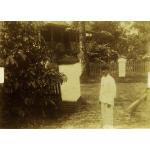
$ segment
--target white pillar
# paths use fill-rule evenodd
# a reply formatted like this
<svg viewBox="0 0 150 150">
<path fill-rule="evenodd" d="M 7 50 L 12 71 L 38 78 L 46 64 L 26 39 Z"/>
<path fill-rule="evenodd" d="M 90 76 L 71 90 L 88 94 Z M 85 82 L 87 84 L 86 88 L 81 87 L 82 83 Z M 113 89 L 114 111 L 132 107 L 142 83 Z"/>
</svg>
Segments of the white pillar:
<svg viewBox="0 0 150 150">
<path fill-rule="evenodd" d="M 122 57 L 118 59 L 118 64 L 119 68 L 118 72 L 119 70 L 119 77 L 125 77 L 126 75 L 126 59 Z"/>
<path fill-rule="evenodd" d="M 0 67 L 0 83 L 3 84 L 4 82 L 4 67 Z"/>
<path fill-rule="evenodd" d="M 148 77 L 147 84 L 147 88 L 149 88 L 150 90 L 150 72 L 148 72 Z"/>
<path fill-rule="evenodd" d="M 67 82 L 65 82 L 61 85 L 62 101 L 77 101 L 81 95 L 80 90 L 80 83 L 81 67 L 81 63 L 79 62 L 75 64 L 59 65 L 59 72 L 64 73 L 67 77 Z"/>
<path fill-rule="evenodd" d="M 0 127 L 2 123 L 2 111 L 3 97 L 3 91 L 4 77 L 4 67 L 0 67 L 0 105 L 1 103 L 0 108 Z"/>
</svg>

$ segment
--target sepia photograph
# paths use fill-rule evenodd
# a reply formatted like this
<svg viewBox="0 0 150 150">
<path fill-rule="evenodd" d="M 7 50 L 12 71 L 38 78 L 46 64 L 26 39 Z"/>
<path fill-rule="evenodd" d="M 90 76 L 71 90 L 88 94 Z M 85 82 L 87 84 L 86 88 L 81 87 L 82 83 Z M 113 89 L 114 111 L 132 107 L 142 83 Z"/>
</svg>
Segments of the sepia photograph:
<svg viewBox="0 0 150 150">
<path fill-rule="evenodd" d="M 150 50 L 150 21 L 1 21 L 0 24 L 0 128 L 3 129 L 123 129 L 150 128 Z"/>
</svg>

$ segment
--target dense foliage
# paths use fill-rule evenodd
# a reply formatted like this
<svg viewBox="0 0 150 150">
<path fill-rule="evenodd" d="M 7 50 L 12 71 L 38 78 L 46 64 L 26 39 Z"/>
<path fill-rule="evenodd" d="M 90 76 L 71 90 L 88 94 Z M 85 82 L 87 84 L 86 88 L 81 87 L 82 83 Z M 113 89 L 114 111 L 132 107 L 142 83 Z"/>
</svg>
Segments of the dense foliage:
<svg viewBox="0 0 150 150">
<path fill-rule="evenodd" d="M 118 52 L 112 49 L 111 48 L 109 45 L 105 44 L 98 44 L 95 42 L 89 42 L 91 43 L 86 43 L 86 47 L 89 60 L 89 61 L 95 63 L 93 62 L 100 63 L 105 63 L 105 62 L 109 63 L 113 61 L 117 61 L 118 56 Z"/>
<path fill-rule="evenodd" d="M 140 21 L 142 22 L 134 22 L 132 26 L 133 29 L 137 31 L 137 33 L 134 37 L 133 39 L 134 39 L 132 43 L 133 47 L 132 52 L 134 52 L 134 56 L 138 57 L 140 59 L 150 58 L 150 41 L 149 43 L 150 35 L 150 22 L 146 21 L 148 22 Z"/>
<path fill-rule="evenodd" d="M 105 62 L 116 61 L 116 60 L 118 57 L 119 53 L 118 48 L 118 44 L 120 41 L 121 36 L 122 32 L 121 28 L 120 27 L 120 23 L 118 22 L 90 22 L 87 24 L 89 24 L 88 26 L 92 34 L 90 39 L 89 37 L 86 38 L 90 40 L 87 40 L 86 48 L 88 52 L 89 60 L 89 61 L 93 62 Z"/>
<path fill-rule="evenodd" d="M 143 59 L 147 56 L 148 52 L 150 57 L 150 44 L 149 40 L 150 36 L 150 23 L 148 22 L 120 22 L 104 21 L 102 22 L 87 22 L 88 26 L 90 27 L 90 31 L 93 33 L 92 37 L 88 42 L 87 46 L 87 50 L 89 51 L 90 60 L 93 61 L 93 57 L 96 61 L 100 60 L 99 61 L 103 60 L 107 62 L 109 57 L 109 60 L 115 61 L 116 60 L 118 56 L 123 55 L 127 57 L 129 59 L 139 60 Z M 93 49 L 93 46 L 91 49 L 91 45 L 95 45 Z M 91 58 L 92 55 L 92 60 Z"/>
<path fill-rule="evenodd" d="M 50 53 L 38 31 L 39 27 L 35 23 L 31 22 L 4 22 L 4 23 L 1 35 L 1 47 L 0 56 L 2 60 L 4 60 L 5 73 L 4 94 L 4 105 L 5 117 L 22 118 L 26 119 L 29 117 L 36 115 L 41 116 L 46 115 L 48 111 L 52 113 L 56 109 L 57 109 L 59 105 L 60 99 L 52 97 L 52 86 L 58 83 L 63 82 L 63 75 L 58 72 L 56 67 L 45 67 L 45 63 L 48 61 L 51 62 Z M 55 66 L 54 64 L 50 66 Z"/>
</svg>

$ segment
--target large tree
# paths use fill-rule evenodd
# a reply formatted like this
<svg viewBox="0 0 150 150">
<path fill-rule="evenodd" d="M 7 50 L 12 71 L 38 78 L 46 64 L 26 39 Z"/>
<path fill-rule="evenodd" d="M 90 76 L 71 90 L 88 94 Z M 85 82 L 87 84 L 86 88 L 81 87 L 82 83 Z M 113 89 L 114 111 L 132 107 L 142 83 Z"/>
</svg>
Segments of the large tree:
<svg viewBox="0 0 150 150">
<path fill-rule="evenodd" d="M 93 40 L 92 44 L 95 43 L 95 47 L 94 48 L 89 46 L 90 52 L 91 56 L 97 58 L 107 60 L 108 56 L 112 59 L 118 58 L 113 56 L 125 55 L 128 59 L 141 59 L 145 56 L 146 56 L 150 55 L 150 41 L 149 43 L 150 35 L 150 22 L 121 22 L 107 21 L 103 21 L 101 22 L 93 22 L 89 23 L 90 29 L 93 33 Z"/>
<path fill-rule="evenodd" d="M 145 54 L 150 56 L 150 22 L 146 21 L 143 21 L 139 22 L 134 22 L 133 26 L 138 32 L 138 37 L 140 41 L 139 42 L 139 51 L 141 51 L 141 53 Z"/>
<path fill-rule="evenodd" d="M 79 26 L 78 24 L 79 28 L 79 46 L 81 59 L 82 73 L 83 76 L 88 73 L 88 65 L 89 59 L 88 61 L 87 51 L 85 45 L 85 41 L 86 43 L 85 38 L 85 22 L 79 22 Z"/>
<path fill-rule="evenodd" d="M 118 50 L 120 50 L 119 45 L 120 47 L 119 43 L 123 41 L 122 36 L 123 31 L 120 25 L 120 22 L 104 21 L 100 21 L 98 22 L 87 22 L 87 30 L 92 33 L 92 37 L 87 41 L 87 45 L 86 45 L 90 61 L 106 62 L 110 62 L 112 60 L 116 60 L 120 51 Z"/>
<path fill-rule="evenodd" d="M 123 30 L 124 28 L 124 33 L 123 37 L 126 44 L 124 46 L 126 47 L 127 51 L 124 50 L 122 53 L 125 52 L 127 58 L 136 60 L 140 60 L 144 58 L 146 56 L 150 55 L 150 41 L 149 43 L 150 35 L 150 22 L 123 22 L 122 25 Z M 123 45 L 124 44 L 120 45 L 123 46 Z"/>
</svg>

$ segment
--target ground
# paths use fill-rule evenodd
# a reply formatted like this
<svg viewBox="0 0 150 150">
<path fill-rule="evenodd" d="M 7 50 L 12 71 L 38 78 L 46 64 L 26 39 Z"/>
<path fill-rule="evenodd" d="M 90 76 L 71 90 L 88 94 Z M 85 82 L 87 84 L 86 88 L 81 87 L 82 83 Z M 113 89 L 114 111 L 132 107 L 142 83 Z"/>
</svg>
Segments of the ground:
<svg viewBox="0 0 150 150">
<path fill-rule="evenodd" d="M 81 92 L 82 98 L 83 96 L 85 100 L 79 101 L 76 106 L 74 111 L 70 112 L 69 112 L 54 120 L 46 121 L 41 122 L 38 126 L 38 128 L 101 128 L 101 122 L 100 105 L 98 100 L 99 90 L 99 83 L 90 83 L 88 84 L 82 84 L 81 87 Z M 150 119 L 147 119 L 147 116 L 149 116 L 145 111 L 145 106 L 147 106 L 148 105 L 144 102 L 141 103 L 134 113 L 131 117 L 126 111 L 127 107 L 138 98 L 142 95 L 147 86 L 146 83 L 139 82 L 141 83 L 118 83 L 117 86 L 117 99 L 115 100 L 114 119 L 114 128 L 149 128 L 150 126 Z"/>
</svg>

